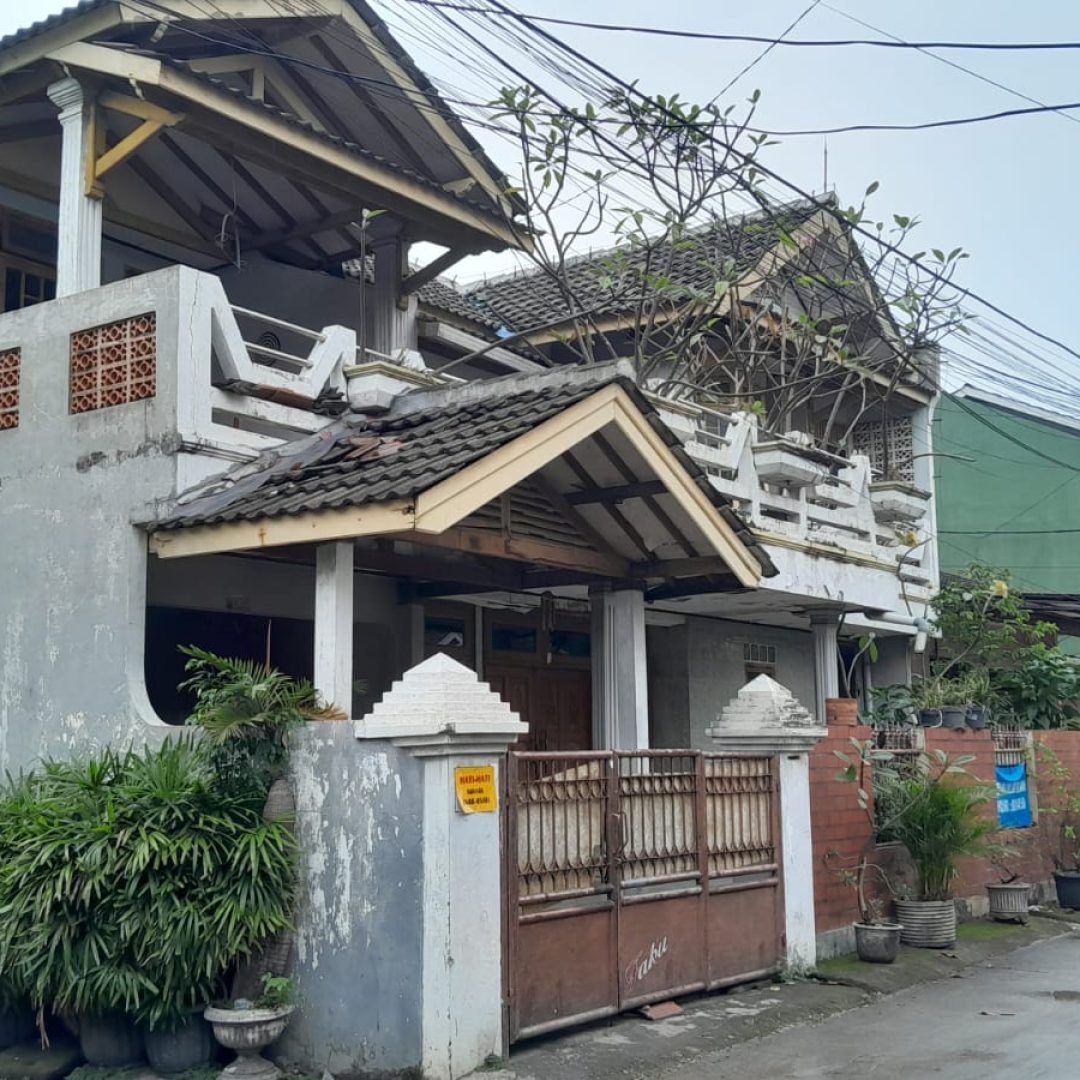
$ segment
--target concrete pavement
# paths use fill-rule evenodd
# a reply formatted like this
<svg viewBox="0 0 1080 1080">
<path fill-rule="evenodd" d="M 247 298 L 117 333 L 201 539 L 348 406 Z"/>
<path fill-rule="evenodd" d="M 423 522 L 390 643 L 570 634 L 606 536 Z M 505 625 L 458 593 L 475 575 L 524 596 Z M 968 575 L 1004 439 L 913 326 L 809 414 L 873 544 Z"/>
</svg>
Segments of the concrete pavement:
<svg viewBox="0 0 1080 1080">
<path fill-rule="evenodd" d="M 874 1004 L 838 1015 L 821 1023 L 801 1026 L 716 1054 L 708 1055 L 663 1073 L 664 1080 L 759 1080 L 827 1078 L 834 1080 L 910 1080 L 937 1075 L 952 1080 L 1044 1080 L 1076 1076 L 1080 1070 L 1080 938 L 1064 938 L 1023 948 L 1009 956 L 969 970 L 965 977 L 936 982 L 878 999 Z"/>
<path fill-rule="evenodd" d="M 759 1080 L 869 1077 L 873 1080 L 916 1080 L 927 1075 L 952 1080 L 1080 1076 L 1080 939 L 1071 926 L 1035 919 L 1024 928 L 985 923 L 966 924 L 956 951 L 905 950 L 898 965 L 882 967 L 845 960 L 823 966 L 836 983 L 805 982 L 773 985 L 689 1001 L 682 1016 L 653 1023 L 631 1015 L 607 1024 L 521 1045 L 508 1062 L 482 1074 L 491 1080 Z"/>
</svg>

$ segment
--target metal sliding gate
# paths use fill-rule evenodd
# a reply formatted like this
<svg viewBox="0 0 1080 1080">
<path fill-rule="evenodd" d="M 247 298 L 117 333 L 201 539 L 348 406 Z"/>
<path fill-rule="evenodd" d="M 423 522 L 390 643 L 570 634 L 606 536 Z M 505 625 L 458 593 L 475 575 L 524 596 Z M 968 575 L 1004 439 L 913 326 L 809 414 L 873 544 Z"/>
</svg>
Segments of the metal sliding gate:
<svg viewBox="0 0 1080 1080">
<path fill-rule="evenodd" d="M 771 974 L 781 966 L 783 950 L 783 896 L 780 872 L 776 758 L 674 750 L 584 753 L 510 753 L 506 774 L 507 998 L 511 1042 L 681 994 L 723 987 Z"/>
</svg>

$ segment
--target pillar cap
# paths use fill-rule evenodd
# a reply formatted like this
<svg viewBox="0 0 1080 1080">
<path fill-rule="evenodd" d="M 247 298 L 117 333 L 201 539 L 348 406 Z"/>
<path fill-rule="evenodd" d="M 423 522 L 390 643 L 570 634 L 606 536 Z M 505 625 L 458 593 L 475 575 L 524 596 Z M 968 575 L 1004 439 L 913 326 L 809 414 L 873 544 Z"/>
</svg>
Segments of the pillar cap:
<svg viewBox="0 0 1080 1080">
<path fill-rule="evenodd" d="M 757 753 L 807 752 L 827 735 L 827 729 L 818 725 L 809 711 L 782 685 L 767 675 L 760 674 L 743 687 L 708 728 L 706 734 L 725 749 Z"/>
<path fill-rule="evenodd" d="M 367 716 L 355 722 L 355 734 L 358 739 L 383 739 L 410 750 L 417 756 L 443 756 L 463 754 L 501 753 L 529 729 L 501 698 L 468 667 L 442 653 L 438 653 L 407 671 Z"/>
</svg>

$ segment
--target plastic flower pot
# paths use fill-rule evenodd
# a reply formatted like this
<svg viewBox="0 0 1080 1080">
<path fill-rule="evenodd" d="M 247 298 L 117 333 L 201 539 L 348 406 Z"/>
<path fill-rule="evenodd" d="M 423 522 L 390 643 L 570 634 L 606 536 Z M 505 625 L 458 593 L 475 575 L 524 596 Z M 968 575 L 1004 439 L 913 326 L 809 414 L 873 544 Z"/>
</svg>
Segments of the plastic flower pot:
<svg viewBox="0 0 1080 1080">
<path fill-rule="evenodd" d="M 856 923 L 854 927 L 857 955 L 861 961 L 884 964 L 893 963 L 897 958 L 901 941 L 902 926 L 898 924 L 868 924 Z"/>
<path fill-rule="evenodd" d="M 924 728 L 934 728 L 942 726 L 943 721 L 942 710 L 938 709 L 921 709 L 918 714 L 919 725 Z"/>
<path fill-rule="evenodd" d="M 944 706 L 941 710 L 941 723 L 943 728 L 954 730 L 963 730 L 967 725 L 967 706 Z"/>
<path fill-rule="evenodd" d="M 987 706 L 983 705 L 972 705 L 968 707 L 966 721 L 967 727 L 972 730 L 981 730 L 985 729 L 988 720 L 989 710 Z"/>
<path fill-rule="evenodd" d="M 1054 877 L 1058 902 L 1060 908 L 1071 909 L 1080 909 L 1080 871 L 1054 871 Z"/>
</svg>

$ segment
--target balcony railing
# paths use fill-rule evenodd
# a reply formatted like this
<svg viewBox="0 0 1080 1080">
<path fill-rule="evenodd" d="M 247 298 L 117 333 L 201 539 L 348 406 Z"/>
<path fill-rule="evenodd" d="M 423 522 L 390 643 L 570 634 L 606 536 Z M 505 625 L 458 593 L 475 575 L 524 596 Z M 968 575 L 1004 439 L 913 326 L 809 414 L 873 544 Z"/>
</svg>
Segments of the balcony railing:
<svg viewBox="0 0 1080 1080">
<path fill-rule="evenodd" d="M 920 527 L 928 524 L 929 494 L 903 482 L 879 480 L 873 476 L 868 457 L 856 454 L 848 458 L 819 448 L 803 433 L 774 434 L 762 430 L 755 415 L 748 413 L 725 413 L 687 403 L 652 399 L 667 425 L 682 439 L 686 451 L 767 542 L 769 538 L 809 546 L 825 555 L 830 550 L 896 564 L 899 577 L 917 588 L 930 582 L 922 567 L 926 536 Z"/>
</svg>

